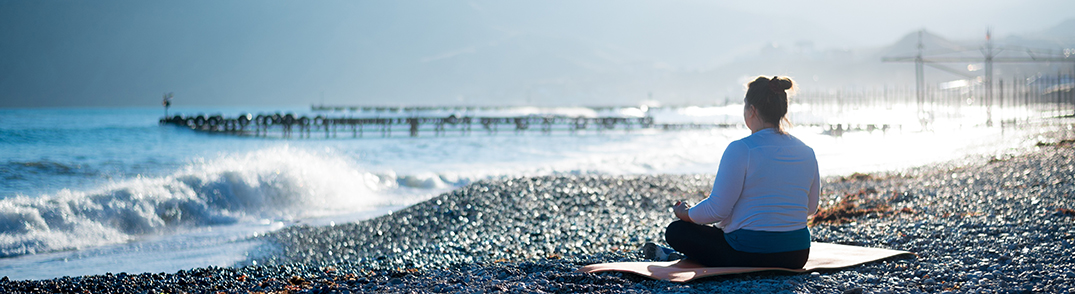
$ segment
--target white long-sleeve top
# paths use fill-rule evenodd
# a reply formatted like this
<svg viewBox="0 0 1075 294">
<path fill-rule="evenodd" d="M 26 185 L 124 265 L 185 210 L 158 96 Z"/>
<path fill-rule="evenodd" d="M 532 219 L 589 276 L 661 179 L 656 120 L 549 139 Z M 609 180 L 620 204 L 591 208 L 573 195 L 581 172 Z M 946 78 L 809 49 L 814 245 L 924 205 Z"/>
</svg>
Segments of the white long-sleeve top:
<svg viewBox="0 0 1075 294">
<path fill-rule="evenodd" d="M 708 198 L 689 209 L 689 216 L 694 222 L 702 224 L 714 223 L 728 233 L 741 229 L 758 231 L 785 232 L 806 228 L 808 216 L 817 212 L 820 189 L 820 178 L 814 150 L 791 135 L 777 133 L 772 129 L 764 129 L 729 144 L 722 157 L 711 192 Z"/>
</svg>

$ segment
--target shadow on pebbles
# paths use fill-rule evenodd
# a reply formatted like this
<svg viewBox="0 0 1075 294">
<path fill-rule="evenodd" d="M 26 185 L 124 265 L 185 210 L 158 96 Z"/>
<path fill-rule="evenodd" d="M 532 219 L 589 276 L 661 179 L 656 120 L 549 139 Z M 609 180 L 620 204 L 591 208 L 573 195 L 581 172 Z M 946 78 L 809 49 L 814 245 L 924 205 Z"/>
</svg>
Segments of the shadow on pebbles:
<svg viewBox="0 0 1075 294">
<path fill-rule="evenodd" d="M 295 226 L 263 236 L 277 246 L 266 255 L 254 257 L 243 266 L 228 268 L 211 267 L 173 273 L 113 274 L 34 281 L 0 280 L 0 292 L 138 293 L 213 292 L 237 293 L 258 292 L 313 293 L 388 292 L 458 293 L 463 292 L 807 292 L 811 293 L 1062 292 L 1075 288 L 1075 224 L 1075 202 L 1075 150 L 1069 145 L 1043 146 L 1027 154 L 998 158 L 966 158 L 944 164 L 895 172 L 825 178 L 820 214 L 811 223 L 814 241 L 908 250 L 918 256 L 891 259 L 843 270 L 806 274 L 755 274 L 711 278 L 684 284 L 650 280 L 622 273 L 579 274 L 573 271 L 589 263 L 642 260 L 636 250 L 647 241 L 663 243 L 663 228 L 674 219 L 669 209 L 676 200 L 701 201 L 710 189 L 712 175 L 602 176 L 551 176 L 477 182 L 393 213 L 361 222 L 322 227 Z"/>
</svg>

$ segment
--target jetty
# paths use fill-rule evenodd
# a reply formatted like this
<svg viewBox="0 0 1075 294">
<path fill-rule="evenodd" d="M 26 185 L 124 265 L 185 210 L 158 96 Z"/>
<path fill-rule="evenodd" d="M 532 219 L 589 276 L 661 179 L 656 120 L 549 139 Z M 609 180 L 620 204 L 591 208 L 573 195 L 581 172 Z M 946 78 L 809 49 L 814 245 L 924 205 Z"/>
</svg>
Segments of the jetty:
<svg viewBox="0 0 1075 294">
<path fill-rule="evenodd" d="M 436 136 L 461 136 L 470 135 L 476 131 L 485 135 L 538 133 L 543 134 L 564 133 L 573 135 L 598 134 L 615 131 L 630 132 L 636 130 L 653 130 L 666 131 L 745 127 L 741 124 L 723 123 L 655 123 L 653 117 L 596 117 L 552 115 L 531 115 L 510 117 L 496 116 L 462 116 L 450 115 L 446 117 L 377 117 L 373 118 L 335 117 L 324 115 L 310 116 L 278 113 L 253 115 L 248 113 L 232 117 L 225 117 L 219 114 L 186 116 L 176 115 L 159 119 L 161 124 L 179 126 L 200 132 L 244 136 L 290 138 L 338 138 L 391 137 L 404 135 L 417 138 L 422 134 Z M 826 134 L 839 136 L 846 132 L 859 131 L 888 131 L 895 128 L 902 129 L 901 125 L 877 124 L 799 124 L 804 126 L 821 127 Z"/>
<path fill-rule="evenodd" d="M 655 124 L 652 117 L 575 117 L 552 115 L 532 115 L 511 117 L 463 116 L 450 115 L 446 117 L 378 117 L 374 118 L 334 117 L 323 115 L 310 116 L 278 113 L 253 115 L 248 113 L 232 117 L 220 115 L 199 115 L 189 116 L 177 115 L 160 119 L 160 124 L 184 127 L 201 132 L 248 136 L 299 138 L 337 138 L 343 136 L 361 138 L 370 136 L 389 137 L 403 135 L 418 137 L 423 134 L 435 136 L 468 135 L 476 131 L 491 135 L 502 133 L 521 134 L 531 132 L 544 134 L 561 133 L 577 134 L 584 133 L 601 133 L 611 131 L 627 131 L 647 129 L 673 130 L 735 127 L 735 124 L 701 124 L 697 123 L 665 124 Z"/>
</svg>

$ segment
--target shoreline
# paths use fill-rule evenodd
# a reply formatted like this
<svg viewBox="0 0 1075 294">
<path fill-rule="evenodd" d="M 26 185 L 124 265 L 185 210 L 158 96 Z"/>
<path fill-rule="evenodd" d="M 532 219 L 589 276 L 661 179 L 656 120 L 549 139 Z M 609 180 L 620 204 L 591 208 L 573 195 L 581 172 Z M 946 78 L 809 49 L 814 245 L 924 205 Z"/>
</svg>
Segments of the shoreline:
<svg viewBox="0 0 1075 294">
<path fill-rule="evenodd" d="M 700 201 L 708 191 L 713 175 L 555 176 L 479 181 L 383 216 L 354 223 L 323 227 L 298 226 L 282 229 L 263 237 L 279 245 L 274 255 L 256 256 L 243 265 L 229 268 L 209 267 L 171 273 L 111 274 L 32 281 L 0 280 L 0 290 L 7 292 L 177 292 L 223 292 L 332 290 L 358 292 L 490 292 L 663 292 L 668 291 L 919 292 L 963 292 L 1060 291 L 1075 288 L 1074 216 L 1062 209 L 1075 209 L 1075 153 L 1070 143 L 1059 143 L 1009 156 L 976 156 L 928 166 L 856 176 L 825 177 L 822 198 L 822 209 L 850 203 L 853 207 L 841 221 L 819 223 L 811 227 L 814 241 L 908 250 L 918 257 L 887 260 L 841 270 L 802 275 L 745 275 L 715 278 L 684 284 L 655 281 L 621 273 L 580 274 L 573 271 L 589 263 L 642 260 L 635 250 L 649 239 L 663 244 L 663 229 L 674 217 L 666 210 L 676 200 Z"/>
</svg>

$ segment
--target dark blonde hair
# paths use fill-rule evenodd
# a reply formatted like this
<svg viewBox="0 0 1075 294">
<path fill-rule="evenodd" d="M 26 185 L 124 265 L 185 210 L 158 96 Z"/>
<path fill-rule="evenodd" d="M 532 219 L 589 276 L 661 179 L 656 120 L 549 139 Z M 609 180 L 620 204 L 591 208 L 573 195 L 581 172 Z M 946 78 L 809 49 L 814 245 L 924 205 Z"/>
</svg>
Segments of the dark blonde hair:
<svg viewBox="0 0 1075 294">
<path fill-rule="evenodd" d="M 776 132 L 782 134 L 787 134 L 783 125 L 791 125 L 786 116 L 788 109 L 788 90 L 793 89 L 794 85 L 793 81 L 788 77 L 776 77 L 768 78 L 764 76 L 760 76 L 747 84 L 747 90 L 744 101 L 747 106 L 754 106 L 763 121 L 777 126 Z"/>
</svg>

